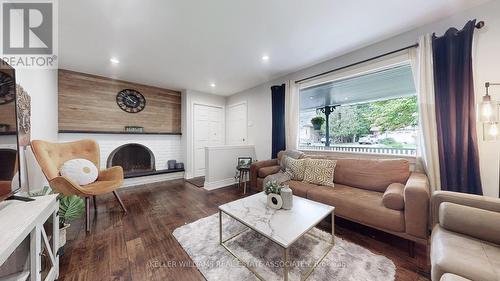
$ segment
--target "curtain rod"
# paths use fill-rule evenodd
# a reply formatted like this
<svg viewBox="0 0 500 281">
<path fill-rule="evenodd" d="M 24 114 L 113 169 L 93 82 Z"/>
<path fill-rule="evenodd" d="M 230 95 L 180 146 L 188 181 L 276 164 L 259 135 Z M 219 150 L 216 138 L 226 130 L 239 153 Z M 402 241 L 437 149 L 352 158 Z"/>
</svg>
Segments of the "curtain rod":
<svg viewBox="0 0 500 281">
<path fill-rule="evenodd" d="M 386 56 L 409 49 L 418 47 L 420 45 L 417 43 L 412 45 L 392 51 L 367 59 L 354 63 L 344 66 L 331 70 L 321 73 L 314 75 L 298 80 L 295 81 L 295 83 L 298 83 L 311 79 L 335 72 L 341 70 L 357 65 L 364 63 L 381 58 L 382 57 Z M 483 28 L 485 24 L 484 21 L 480 21 L 474 26 L 478 29 L 479 29 Z"/>
</svg>

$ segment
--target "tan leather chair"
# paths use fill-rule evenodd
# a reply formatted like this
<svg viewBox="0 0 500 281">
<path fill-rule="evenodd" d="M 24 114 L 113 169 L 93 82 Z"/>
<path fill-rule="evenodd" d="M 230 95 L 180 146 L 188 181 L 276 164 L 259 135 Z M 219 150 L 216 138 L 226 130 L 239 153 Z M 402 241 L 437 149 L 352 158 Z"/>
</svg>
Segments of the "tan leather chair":
<svg viewBox="0 0 500 281">
<path fill-rule="evenodd" d="M 471 280 L 494 281 L 500 280 L 500 199 L 475 195 L 443 191 L 438 191 L 433 194 L 431 201 L 431 209 L 434 227 L 432 232 L 431 245 L 431 263 L 432 267 L 431 274 L 433 281 L 444 280 L 462 280 L 455 276 Z M 455 275 L 444 277 L 447 273 Z"/>
<path fill-rule="evenodd" d="M 35 156 L 52 189 L 65 195 L 77 195 L 85 198 L 86 210 L 86 230 L 90 232 L 90 197 L 93 197 L 94 210 L 97 211 L 96 196 L 112 192 L 118 201 L 124 212 L 128 213 L 121 199 L 116 191 L 123 183 L 124 177 L 122 167 L 117 166 L 104 170 L 100 170 L 97 181 L 88 185 L 80 186 L 68 178 L 60 176 L 59 169 L 68 160 L 80 158 L 86 159 L 92 162 L 99 168 L 100 166 L 99 145 L 93 140 L 82 140 L 73 142 L 61 143 L 54 143 L 38 140 L 32 141 L 32 149 Z"/>
</svg>

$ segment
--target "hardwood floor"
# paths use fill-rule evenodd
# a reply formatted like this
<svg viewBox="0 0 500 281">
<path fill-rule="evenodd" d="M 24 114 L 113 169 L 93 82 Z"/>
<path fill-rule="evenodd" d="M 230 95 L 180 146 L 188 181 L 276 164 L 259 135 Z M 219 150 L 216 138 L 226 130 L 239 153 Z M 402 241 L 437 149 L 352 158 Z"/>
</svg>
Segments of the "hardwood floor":
<svg viewBox="0 0 500 281">
<path fill-rule="evenodd" d="M 219 205 L 242 197 L 241 190 L 231 187 L 209 192 L 181 180 L 167 182 L 120 190 L 120 195 L 128 210 L 128 215 L 124 214 L 112 194 L 97 198 L 98 211 L 96 220 L 92 220 L 92 233 L 86 234 L 83 220 L 73 222 L 68 233 L 68 242 L 60 259 L 60 280 L 123 281 L 139 280 L 205 280 L 196 267 L 178 267 L 180 263 L 189 263 L 191 260 L 178 243 L 171 233 L 178 227 L 215 213 Z M 428 280 L 427 254 L 425 247 L 417 246 L 415 259 L 408 256 L 406 240 L 347 221 L 336 219 L 336 235 L 392 259 L 397 268 L 396 280 Z M 330 226 L 327 220 L 319 226 L 329 232 Z"/>
</svg>

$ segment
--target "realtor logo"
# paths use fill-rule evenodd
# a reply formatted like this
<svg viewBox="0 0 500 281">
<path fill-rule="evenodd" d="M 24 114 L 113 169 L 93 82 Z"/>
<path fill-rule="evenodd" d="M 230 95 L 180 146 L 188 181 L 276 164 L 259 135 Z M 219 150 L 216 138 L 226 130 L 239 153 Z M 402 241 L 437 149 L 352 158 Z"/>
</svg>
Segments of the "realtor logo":
<svg viewBox="0 0 500 281">
<path fill-rule="evenodd" d="M 52 19 L 53 3 L 3 3 L 3 54 L 52 54 L 53 48 L 53 23 Z"/>
<path fill-rule="evenodd" d="M 21 1 L 0 1 L 2 10 L 1 13 L 2 48 L 1 57 L 4 62 L 15 68 L 57 68 L 56 62 L 57 58 L 56 38 L 57 32 L 56 26 L 57 22 L 55 18 L 57 16 L 56 3 L 54 0 L 46 0 L 29 2 Z"/>
</svg>

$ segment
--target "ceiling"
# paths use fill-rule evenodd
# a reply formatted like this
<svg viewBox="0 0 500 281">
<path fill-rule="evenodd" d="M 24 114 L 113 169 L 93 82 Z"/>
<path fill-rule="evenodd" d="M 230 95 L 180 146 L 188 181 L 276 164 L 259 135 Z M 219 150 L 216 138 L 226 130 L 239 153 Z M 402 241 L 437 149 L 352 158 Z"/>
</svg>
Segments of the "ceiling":
<svg viewBox="0 0 500 281">
<path fill-rule="evenodd" d="M 483 0 L 420 0 L 416 1 L 388 0 L 356 0 L 352 1 L 338 0 L 197 0 L 84 0 L 59 0 L 59 64 L 61 68 L 178 90 L 189 89 L 224 95 L 229 95 L 265 82 L 283 75 L 439 19 L 487 1 Z M 119 65 L 109 62 L 111 57 L 119 59 Z M 270 56 L 266 63 L 261 59 L 264 55 Z"/>
</svg>

